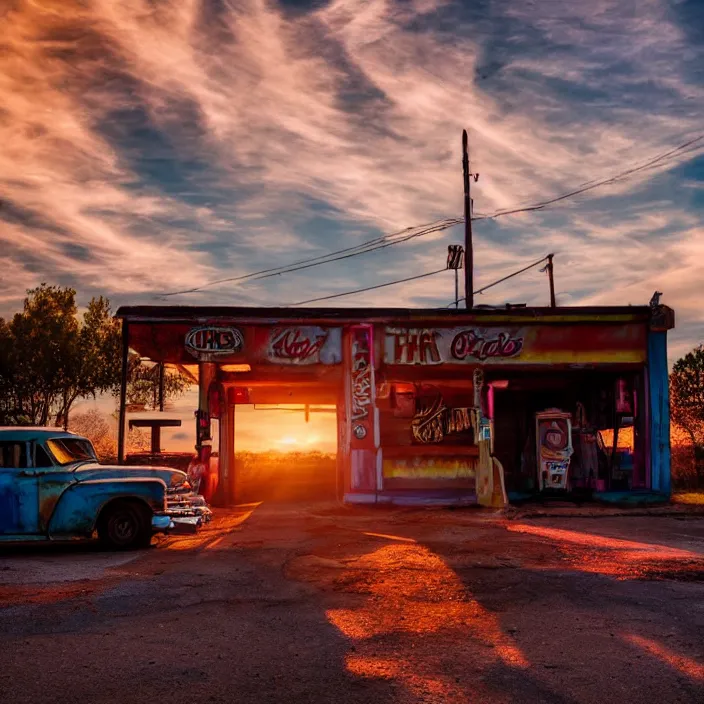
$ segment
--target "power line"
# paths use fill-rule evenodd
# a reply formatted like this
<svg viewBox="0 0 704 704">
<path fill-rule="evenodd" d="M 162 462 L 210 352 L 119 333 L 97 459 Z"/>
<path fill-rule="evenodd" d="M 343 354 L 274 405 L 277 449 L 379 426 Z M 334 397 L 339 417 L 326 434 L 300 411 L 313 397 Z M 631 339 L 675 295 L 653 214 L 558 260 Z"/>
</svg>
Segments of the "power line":
<svg viewBox="0 0 704 704">
<path fill-rule="evenodd" d="M 519 270 L 497 280 L 473 292 L 476 296 L 491 288 L 533 268 L 546 261 L 553 255 L 549 254 Z M 448 308 L 456 304 L 454 301 L 446 307 Z M 463 296 L 459 301 L 464 300 Z"/>
<path fill-rule="evenodd" d="M 197 292 L 214 285 L 247 280 L 258 280 L 313 267 L 385 248 L 392 245 L 449 228 L 464 221 L 460 218 L 445 218 L 445 219 L 414 227 L 408 227 L 403 230 L 366 241 L 355 246 L 346 248 L 308 259 L 301 260 L 289 264 L 253 272 L 247 274 L 210 281 L 200 286 L 173 292 L 164 293 L 159 297 L 164 297 Z"/>
<path fill-rule="evenodd" d="M 295 306 L 337 298 L 386 287 L 435 275 L 448 270 L 444 268 L 438 270 L 425 273 L 368 287 L 363 288 L 297 302 L 289 305 Z M 540 259 L 515 272 L 493 282 L 473 292 L 476 295 L 481 294 L 485 291 L 530 269 L 548 260 L 550 254 Z M 464 296 L 462 298 L 458 300 L 464 300 Z"/>
<path fill-rule="evenodd" d="M 406 229 L 366 241 L 357 245 L 278 267 L 269 268 L 237 276 L 214 280 L 193 288 L 160 294 L 158 298 L 198 292 L 215 285 L 250 280 L 259 280 L 306 269 L 346 259 L 382 249 L 446 229 L 465 221 L 461 218 L 446 218 L 446 219 Z M 704 140 L 704 135 L 700 135 L 639 165 L 632 167 L 612 176 L 595 181 L 588 181 L 569 192 L 531 205 L 498 211 L 492 214 L 470 218 L 473 222 L 528 212 L 540 211 L 556 203 L 620 180 L 635 173 L 656 167 L 665 160 L 681 152 L 688 154 L 698 150 L 704 146 L 686 149 Z"/>
<path fill-rule="evenodd" d="M 652 168 L 668 158 L 703 140 L 704 135 L 700 135 L 666 152 L 655 157 L 640 165 L 625 170 L 615 175 L 599 180 L 586 182 L 572 191 L 560 195 L 525 207 L 499 211 L 492 215 L 485 216 L 487 220 L 507 215 L 540 210 L 561 201 L 618 181 L 636 173 Z M 686 154 L 703 147 L 704 144 L 692 150 L 687 150 Z"/>
<path fill-rule="evenodd" d="M 384 283 L 364 288 L 307 300 L 294 303 L 289 305 L 295 306 L 342 297 L 394 285 L 427 277 L 435 275 L 439 273 L 447 271 L 447 268 L 437 270 L 402 279 Z"/>
</svg>

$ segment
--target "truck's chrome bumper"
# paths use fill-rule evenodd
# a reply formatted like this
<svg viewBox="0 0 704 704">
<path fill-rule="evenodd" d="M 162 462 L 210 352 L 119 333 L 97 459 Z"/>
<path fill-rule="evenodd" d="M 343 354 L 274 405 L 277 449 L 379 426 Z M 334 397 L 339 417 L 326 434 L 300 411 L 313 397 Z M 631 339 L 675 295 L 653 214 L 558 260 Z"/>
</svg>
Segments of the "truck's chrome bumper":
<svg viewBox="0 0 704 704">
<path fill-rule="evenodd" d="M 173 516 L 161 514 L 153 516 L 152 521 L 152 528 L 153 532 L 164 533 L 174 532 L 175 533 L 197 533 L 205 521 L 202 516 Z"/>
<path fill-rule="evenodd" d="M 165 532 L 174 527 L 173 521 L 170 516 L 166 515 L 154 515 L 152 518 L 152 530 L 155 532 Z"/>
<path fill-rule="evenodd" d="M 165 512 L 153 516 L 152 523 L 153 532 L 168 532 L 195 533 L 206 523 L 212 519 L 212 512 L 202 496 L 188 491 L 172 490 L 167 491 L 167 503 Z"/>
</svg>

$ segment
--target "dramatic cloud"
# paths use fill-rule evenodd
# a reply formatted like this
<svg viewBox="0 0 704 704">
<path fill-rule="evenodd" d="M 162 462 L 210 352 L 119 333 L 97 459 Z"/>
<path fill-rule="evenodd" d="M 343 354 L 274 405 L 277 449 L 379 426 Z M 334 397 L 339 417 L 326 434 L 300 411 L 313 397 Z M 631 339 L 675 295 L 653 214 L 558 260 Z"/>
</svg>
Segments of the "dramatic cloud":
<svg viewBox="0 0 704 704">
<path fill-rule="evenodd" d="M 105 292 L 116 302 L 155 303 L 159 294 L 343 248 L 383 234 L 462 212 L 460 137 L 463 126 L 470 130 L 472 166 L 481 175 L 473 190 L 477 215 L 538 202 L 642 164 L 699 135 L 704 104 L 702 13 L 692 2 L 671 3 L 666 0 L 526 3 L 519 0 L 476 3 L 374 0 L 311 2 L 248 0 L 113 0 L 16 2 L 0 13 L 0 201 L 0 232 L 6 272 L 0 285 L 0 306 L 4 314 L 17 307 L 25 289 L 42 281 L 74 284 L 82 297 Z M 554 250 L 559 296 L 561 303 L 645 303 L 657 287 L 679 314 L 673 350 L 682 351 L 704 337 L 704 317 L 695 295 L 702 276 L 702 141 L 615 182 L 540 211 L 480 221 L 475 226 L 478 287 Z M 461 238 L 460 227 L 360 257 L 259 282 L 231 283 L 168 299 L 172 302 L 266 304 L 287 303 L 371 285 L 442 267 L 446 245 Z M 331 301 L 330 305 L 371 304 L 447 305 L 455 289 L 449 274 Z M 486 293 L 478 302 L 547 302 L 544 275 L 536 271 Z"/>
</svg>

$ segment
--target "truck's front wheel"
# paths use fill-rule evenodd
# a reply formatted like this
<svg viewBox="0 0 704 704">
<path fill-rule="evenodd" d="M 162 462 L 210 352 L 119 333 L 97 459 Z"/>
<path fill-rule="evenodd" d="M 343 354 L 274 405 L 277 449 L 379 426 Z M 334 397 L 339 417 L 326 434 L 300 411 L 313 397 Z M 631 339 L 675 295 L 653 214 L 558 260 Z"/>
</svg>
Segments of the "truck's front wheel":
<svg viewBox="0 0 704 704">
<path fill-rule="evenodd" d="M 102 543 L 111 549 L 126 550 L 147 547 L 151 540 L 151 520 L 148 509 L 133 503 L 120 501 L 108 505 L 101 514 L 98 524 L 98 535 Z"/>
</svg>

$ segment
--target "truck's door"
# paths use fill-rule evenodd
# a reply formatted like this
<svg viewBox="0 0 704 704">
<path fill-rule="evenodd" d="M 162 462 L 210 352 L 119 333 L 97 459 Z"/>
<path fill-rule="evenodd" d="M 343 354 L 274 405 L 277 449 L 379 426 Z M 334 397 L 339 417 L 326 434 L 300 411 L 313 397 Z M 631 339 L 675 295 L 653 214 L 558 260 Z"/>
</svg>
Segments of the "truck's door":
<svg viewBox="0 0 704 704">
<path fill-rule="evenodd" d="M 75 476 L 72 470 L 75 466 L 70 463 L 58 466 L 41 443 L 34 443 L 31 453 L 35 473 L 37 478 L 38 524 L 38 530 L 42 533 L 48 533 L 50 522 L 59 501 L 69 485 L 75 483 Z M 68 459 L 64 457 L 60 459 Z"/>
<path fill-rule="evenodd" d="M 2 440 L 0 444 L 0 535 L 12 536 L 36 535 L 39 529 L 38 512 L 38 486 L 36 474 L 31 466 L 31 443 L 17 440 Z"/>
</svg>

